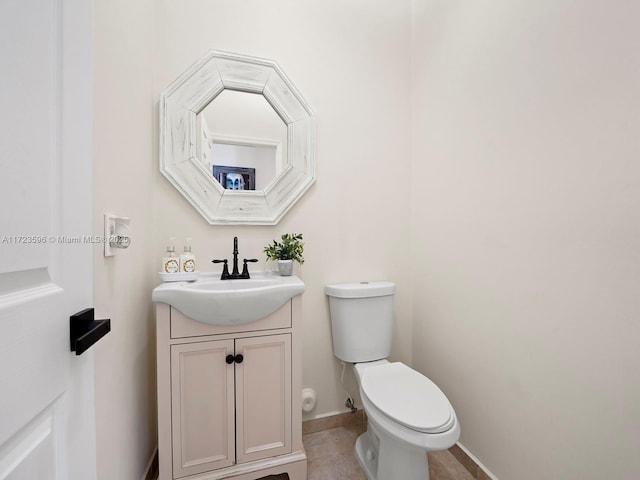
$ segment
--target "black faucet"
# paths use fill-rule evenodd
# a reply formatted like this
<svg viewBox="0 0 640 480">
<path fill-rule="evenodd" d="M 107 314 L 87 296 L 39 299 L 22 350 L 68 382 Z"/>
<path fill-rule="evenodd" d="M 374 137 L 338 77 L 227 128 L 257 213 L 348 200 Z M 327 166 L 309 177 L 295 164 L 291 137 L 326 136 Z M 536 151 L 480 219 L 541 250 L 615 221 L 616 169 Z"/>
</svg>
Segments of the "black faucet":
<svg viewBox="0 0 640 480">
<path fill-rule="evenodd" d="M 249 279 L 250 277 L 247 264 L 250 262 L 258 262 L 258 259 L 243 259 L 243 268 L 242 273 L 239 272 L 238 267 L 238 238 L 234 236 L 233 257 L 233 262 L 232 273 L 230 274 L 228 270 L 228 259 L 216 259 L 212 260 L 212 263 L 224 263 L 222 274 L 220 278 L 221 280 L 238 279 Z"/>
</svg>

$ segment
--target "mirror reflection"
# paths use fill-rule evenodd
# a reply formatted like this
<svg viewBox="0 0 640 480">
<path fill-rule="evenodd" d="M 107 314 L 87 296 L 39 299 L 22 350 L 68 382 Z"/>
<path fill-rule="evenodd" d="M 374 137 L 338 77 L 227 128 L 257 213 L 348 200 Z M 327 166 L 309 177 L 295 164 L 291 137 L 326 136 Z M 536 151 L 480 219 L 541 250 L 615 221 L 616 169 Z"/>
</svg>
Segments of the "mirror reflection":
<svg viewBox="0 0 640 480">
<path fill-rule="evenodd" d="M 264 190 L 280 173 L 287 163 L 287 126 L 263 96 L 259 94 L 225 89 L 198 114 L 196 119 L 197 127 L 201 134 L 197 157 L 201 161 L 203 166 L 224 189 L 233 190 Z"/>
</svg>

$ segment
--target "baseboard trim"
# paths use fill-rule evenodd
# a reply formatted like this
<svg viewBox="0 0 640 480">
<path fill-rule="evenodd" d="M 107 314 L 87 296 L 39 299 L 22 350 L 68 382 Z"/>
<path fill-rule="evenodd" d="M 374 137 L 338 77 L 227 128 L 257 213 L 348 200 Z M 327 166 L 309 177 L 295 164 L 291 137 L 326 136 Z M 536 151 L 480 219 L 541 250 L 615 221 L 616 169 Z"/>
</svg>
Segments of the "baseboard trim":
<svg viewBox="0 0 640 480">
<path fill-rule="evenodd" d="M 312 416 L 303 419 L 303 422 L 307 421 L 311 421 L 334 416 L 341 415 L 347 413 L 351 413 L 351 411 L 347 409 L 342 409 L 344 410 L 339 410 L 328 412 L 314 416 Z"/>
<path fill-rule="evenodd" d="M 452 447 L 449 450 L 473 477 L 478 480 L 498 480 L 498 478 L 492 473 L 472 454 L 469 451 L 464 445 L 458 442 Z"/>
<path fill-rule="evenodd" d="M 157 480 L 159 475 L 158 458 L 158 450 L 157 446 L 154 450 L 145 470 L 145 473 L 141 480 Z"/>
<path fill-rule="evenodd" d="M 355 412 L 350 412 L 336 413 L 332 415 L 324 415 L 308 420 L 302 421 L 302 431 L 303 435 L 316 432 L 338 427 L 343 427 L 357 423 L 365 422 L 365 416 L 363 410 L 358 410 Z"/>
</svg>

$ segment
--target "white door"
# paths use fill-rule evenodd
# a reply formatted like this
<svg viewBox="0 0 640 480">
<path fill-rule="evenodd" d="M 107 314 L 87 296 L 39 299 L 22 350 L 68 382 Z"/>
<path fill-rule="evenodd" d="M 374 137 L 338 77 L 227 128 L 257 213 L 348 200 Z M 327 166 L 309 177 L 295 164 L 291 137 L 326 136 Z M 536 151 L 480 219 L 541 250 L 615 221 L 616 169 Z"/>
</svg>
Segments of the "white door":
<svg viewBox="0 0 640 480">
<path fill-rule="evenodd" d="M 0 404 L 0 480 L 91 480 L 96 478 L 93 361 L 91 349 L 78 357 L 69 350 L 69 315 L 92 305 L 92 258 L 91 191 L 92 147 L 91 0 L 0 0 Z"/>
</svg>

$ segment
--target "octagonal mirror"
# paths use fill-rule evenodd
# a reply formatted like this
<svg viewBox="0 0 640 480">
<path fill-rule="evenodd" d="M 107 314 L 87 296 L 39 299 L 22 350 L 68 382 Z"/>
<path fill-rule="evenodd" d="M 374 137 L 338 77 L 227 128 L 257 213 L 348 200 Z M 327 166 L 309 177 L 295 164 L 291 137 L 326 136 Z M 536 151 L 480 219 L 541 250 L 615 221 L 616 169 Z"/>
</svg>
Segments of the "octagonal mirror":
<svg viewBox="0 0 640 480">
<path fill-rule="evenodd" d="M 166 88 L 160 95 L 160 171 L 210 224 L 276 224 L 315 181 L 315 122 L 313 112 L 275 61 L 224 52 L 210 51 L 206 56 L 192 66 Z"/>
</svg>

